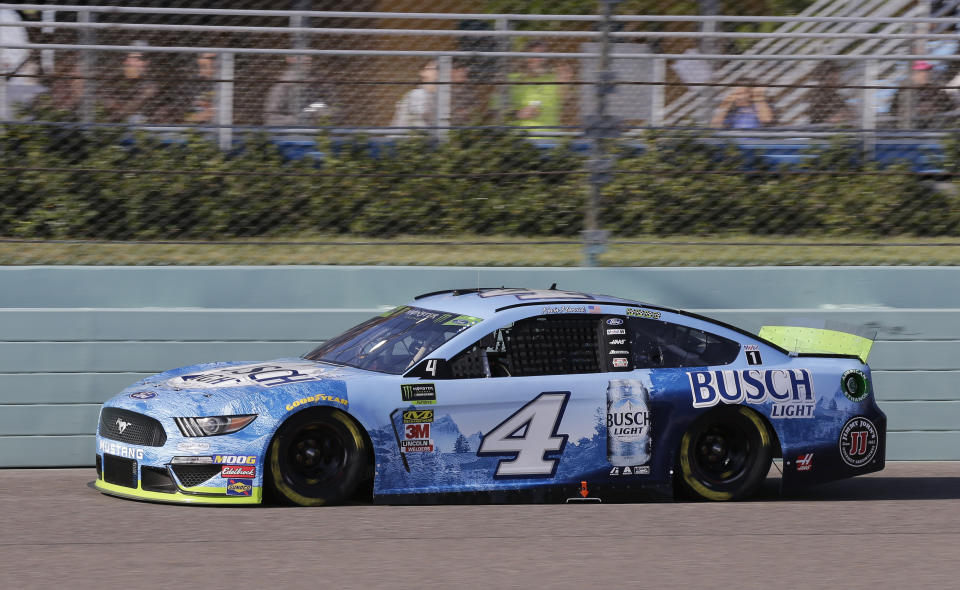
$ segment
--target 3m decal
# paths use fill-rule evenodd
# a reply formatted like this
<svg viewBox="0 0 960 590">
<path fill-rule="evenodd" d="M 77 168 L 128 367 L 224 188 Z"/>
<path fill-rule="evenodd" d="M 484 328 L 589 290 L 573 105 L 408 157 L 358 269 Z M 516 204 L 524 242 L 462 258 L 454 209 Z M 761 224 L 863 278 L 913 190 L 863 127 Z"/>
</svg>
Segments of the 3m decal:
<svg viewBox="0 0 960 590">
<path fill-rule="evenodd" d="M 813 463 L 813 453 L 809 453 L 798 456 L 796 460 L 796 471 L 801 472 L 811 471 Z"/>
<path fill-rule="evenodd" d="M 625 368 L 629 367 L 629 359 L 621 357 L 617 357 L 612 359 L 612 366 L 615 368 Z"/>
<path fill-rule="evenodd" d="M 810 372 L 805 369 L 763 370 L 748 370 L 696 371 L 687 373 L 690 381 L 694 408 L 712 407 L 719 403 L 732 404 L 761 404 L 773 401 L 770 418 L 813 418 L 816 402 L 816 397 Z"/>
<path fill-rule="evenodd" d="M 224 465 L 221 469 L 221 477 L 228 478 L 228 477 L 241 478 L 254 478 L 256 474 L 256 467 L 252 465 Z"/>
<path fill-rule="evenodd" d="M 746 350 L 745 354 L 748 365 L 761 365 L 762 361 L 761 356 L 759 350 Z"/>
<path fill-rule="evenodd" d="M 405 425 L 405 439 L 430 439 L 431 425 L 430 423 L 423 423 L 421 424 L 409 424 Z"/>
<path fill-rule="evenodd" d="M 626 310 L 626 314 L 628 317 L 632 317 L 657 320 L 661 318 L 661 313 L 657 311 L 653 311 L 639 308 L 632 308 L 628 307 Z"/>
<path fill-rule="evenodd" d="M 425 384 L 405 384 L 401 385 L 402 401 L 408 402 L 415 405 L 432 404 L 436 404 L 436 394 L 435 385 L 431 383 Z"/>
<path fill-rule="evenodd" d="M 429 423 L 434 421 L 434 410 L 430 409 L 424 409 L 422 410 L 413 410 L 403 411 L 402 416 L 402 420 L 404 424 L 421 423 L 427 422 Z"/>
<path fill-rule="evenodd" d="M 543 392 L 484 435 L 477 452 L 477 456 L 489 456 L 510 455 L 510 459 L 500 459 L 494 478 L 539 477 L 551 477 L 555 474 L 559 458 L 566 444 L 568 435 L 557 432 L 571 392 Z"/>
<path fill-rule="evenodd" d="M 241 479 L 227 479 L 226 495 L 231 496 L 251 496 L 253 485 Z"/>
<path fill-rule="evenodd" d="M 348 406 L 348 400 L 335 396 L 331 396 L 323 394 L 318 394 L 318 395 L 302 398 L 286 405 L 286 410 L 290 411 L 302 405 L 327 401 L 346 407 Z"/>
<path fill-rule="evenodd" d="M 869 419 L 862 417 L 856 417 L 847 421 L 841 431 L 839 446 L 841 457 L 846 464 L 852 467 L 861 467 L 872 461 L 877 451 L 879 444 L 878 434 L 875 426 Z"/>
</svg>

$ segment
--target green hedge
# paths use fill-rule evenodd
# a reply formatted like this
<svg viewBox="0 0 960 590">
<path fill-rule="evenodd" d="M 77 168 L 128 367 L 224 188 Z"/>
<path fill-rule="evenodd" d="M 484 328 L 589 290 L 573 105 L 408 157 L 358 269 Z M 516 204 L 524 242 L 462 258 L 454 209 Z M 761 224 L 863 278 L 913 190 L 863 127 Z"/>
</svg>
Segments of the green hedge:
<svg viewBox="0 0 960 590">
<path fill-rule="evenodd" d="M 430 236 L 479 235 L 574 236 L 581 230 L 589 192 L 586 156 L 565 145 L 544 152 L 513 130 L 471 129 L 452 132 L 441 144 L 425 136 L 399 139 L 376 158 L 369 153 L 366 138 L 358 138 L 346 148 L 334 149 L 326 136 L 315 138 L 325 158 L 285 162 L 267 136 L 250 136 L 236 153 L 223 153 L 209 138 L 195 133 L 168 138 L 143 133 L 130 135 L 122 128 L 89 128 L 36 124 L 5 125 L 0 136 L 6 171 L 0 177 L 0 236 L 60 239 L 227 239 L 259 236 L 296 238 L 340 234 L 381 237 L 402 234 Z M 843 174 L 770 174 L 735 148 L 706 145 L 695 136 L 664 138 L 650 135 L 642 152 L 624 151 L 618 155 L 614 177 L 602 193 L 600 218 L 617 236 L 662 235 L 956 235 L 960 226 L 958 198 L 904 168 L 888 168 L 880 175 L 872 163 L 860 163 L 857 148 L 838 139 L 805 166 L 810 171 L 838 171 Z M 948 169 L 960 161 L 958 141 L 947 143 Z"/>
</svg>

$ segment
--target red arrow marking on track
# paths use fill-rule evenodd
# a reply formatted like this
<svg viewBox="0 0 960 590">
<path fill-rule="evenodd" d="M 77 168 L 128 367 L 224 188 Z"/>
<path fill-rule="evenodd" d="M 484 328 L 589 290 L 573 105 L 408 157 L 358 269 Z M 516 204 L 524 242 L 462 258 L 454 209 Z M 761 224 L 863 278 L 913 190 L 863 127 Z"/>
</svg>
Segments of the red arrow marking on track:
<svg viewBox="0 0 960 590">
<path fill-rule="evenodd" d="M 586 481 L 581 481 L 581 488 L 579 494 L 584 498 L 586 498 L 589 494 Z"/>
</svg>

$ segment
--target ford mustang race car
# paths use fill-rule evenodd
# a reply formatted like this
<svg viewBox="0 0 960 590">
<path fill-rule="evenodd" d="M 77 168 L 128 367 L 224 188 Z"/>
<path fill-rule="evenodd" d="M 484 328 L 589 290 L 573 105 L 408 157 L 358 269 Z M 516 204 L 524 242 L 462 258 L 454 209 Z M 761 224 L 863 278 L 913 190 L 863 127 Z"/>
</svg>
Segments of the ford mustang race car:
<svg viewBox="0 0 960 590">
<path fill-rule="evenodd" d="M 722 501 L 749 497 L 766 478 L 774 457 L 782 457 L 782 486 L 818 483 L 877 471 L 884 467 L 886 418 L 875 402 L 867 356 L 873 341 L 850 333 L 807 327 L 764 327 L 757 335 L 691 313 L 607 296 L 549 289 L 475 288 L 431 293 L 367 321 L 324 343 L 303 357 L 264 362 L 220 362 L 177 369 L 143 379 L 106 402 L 101 409 L 96 440 L 97 488 L 106 494 L 166 502 L 252 505 L 268 497 L 283 503 L 311 506 L 344 502 L 367 489 L 377 503 L 550 501 L 555 502 L 609 502 L 673 496 Z"/>
</svg>

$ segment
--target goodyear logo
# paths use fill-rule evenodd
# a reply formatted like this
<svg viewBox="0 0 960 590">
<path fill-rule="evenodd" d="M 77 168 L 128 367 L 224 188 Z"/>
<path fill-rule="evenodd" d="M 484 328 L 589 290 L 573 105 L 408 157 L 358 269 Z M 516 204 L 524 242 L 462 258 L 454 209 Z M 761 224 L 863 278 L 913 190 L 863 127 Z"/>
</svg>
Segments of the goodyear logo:
<svg viewBox="0 0 960 590">
<path fill-rule="evenodd" d="M 626 315 L 629 317 L 633 317 L 649 319 L 660 319 L 661 315 L 660 312 L 637 308 L 626 308 Z"/>
<path fill-rule="evenodd" d="M 326 402 L 332 402 L 345 407 L 349 404 L 347 400 L 339 397 L 322 394 L 317 395 L 303 398 L 286 405 L 286 410 L 290 411 L 298 407 L 309 403 Z"/>
<path fill-rule="evenodd" d="M 252 465 L 256 464 L 256 456 L 242 455 L 214 455 L 214 464 L 248 465 Z"/>
<path fill-rule="evenodd" d="M 237 496 L 251 496 L 253 486 L 251 484 L 241 480 L 229 479 L 226 488 L 226 495 Z"/>
<path fill-rule="evenodd" d="M 404 424 L 427 423 L 432 423 L 434 419 L 434 410 L 430 409 L 423 410 L 415 410 L 403 411 L 402 418 Z"/>
</svg>

